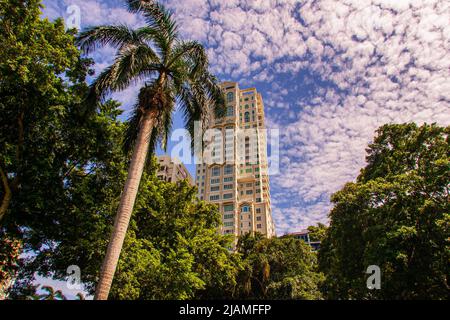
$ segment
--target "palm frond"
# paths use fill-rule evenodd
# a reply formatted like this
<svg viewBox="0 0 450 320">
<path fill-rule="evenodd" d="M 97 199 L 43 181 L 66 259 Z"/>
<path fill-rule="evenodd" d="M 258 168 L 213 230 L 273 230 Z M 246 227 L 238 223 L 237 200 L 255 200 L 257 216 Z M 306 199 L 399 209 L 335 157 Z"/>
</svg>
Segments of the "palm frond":
<svg viewBox="0 0 450 320">
<path fill-rule="evenodd" d="M 146 78 L 150 72 L 148 66 L 158 64 L 160 59 L 157 55 L 151 48 L 144 44 L 137 45 L 139 46 L 130 45 L 122 48 L 118 53 L 113 64 L 104 70 L 94 81 L 90 86 L 89 101 L 95 101 L 97 102 L 101 100 L 107 95 L 114 91 L 120 91 L 125 89 L 131 84 Z"/>
<path fill-rule="evenodd" d="M 185 126 L 191 137 L 191 150 L 194 152 L 195 139 L 201 138 L 208 127 L 208 122 L 211 110 L 214 114 L 214 115 L 219 118 L 224 116 L 226 111 L 224 93 L 218 84 L 216 79 L 209 74 L 209 72 L 203 72 L 201 75 L 194 79 L 190 78 L 190 81 L 186 81 L 184 85 L 180 86 L 178 92 L 178 98 L 183 115 Z M 195 122 L 199 120 L 202 124 L 202 130 L 201 137 L 195 137 Z"/>
<path fill-rule="evenodd" d="M 149 26 L 145 26 L 140 28 L 136 31 L 139 37 L 142 41 L 147 43 L 151 43 L 153 47 L 161 57 L 161 61 L 165 61 L 166 52 L 170 52 L 170 43 L 168 38 L 157 28 Z"/>
<path fill-rule="evenodd" d="M 95 50 L 99 47 L 107 45 L 110 45 L 116 48 L 118 47 L 122 47 L 125 45 L 132 44 L 136 45 L 140 44 L 140 40 L 139 35 L 133 30 L 124 25 L 120 25 L 118 26 L 99 26 L 91 28 L 85 31 L 80 33 L 76 39 L 76 43 L 85 54 L 89 54 L 90 52 Z"/>
<path fill-rule="evenodd" d="M 175 45 L 167 63 L 167 66 L 170 68 L 173 64 L 177 63 L 180 59 L 187 60 L 188 65 L 190 70 L 188 72 L 194 77 L 197 73 L 207 69 L 208 65 L 208 58 L 203 46 L 199 42 L 195 41 L 180 41 Z"/>
<path fill-rule="evenodd" d="M 178 27 L 175 21 L 172 16 L 172 13 L 166 9 L 163 5 L 155 1 L 151 0 L 127 0 L 128 10 L 133 13 L 141 13 L 145 17 L 147 25 L 152 28 L 156 29 L 162 35 L 167 39 L 166 45 L 167 47 L 162 48 L 164 52 L 167 50 L 178 36 Z"/>
<path fill-rule="evenodd" d="M 201 75 L 200 80 L 203 85 L 208 93 L 209 102 L 214 112 L 216 118 L 221 118 L 225 116 L 226 112 L 226 103 L 225 94 L 219 84 L 219 80 L 215 76 L 208 72 L 206 72 Z"/>
</svg>

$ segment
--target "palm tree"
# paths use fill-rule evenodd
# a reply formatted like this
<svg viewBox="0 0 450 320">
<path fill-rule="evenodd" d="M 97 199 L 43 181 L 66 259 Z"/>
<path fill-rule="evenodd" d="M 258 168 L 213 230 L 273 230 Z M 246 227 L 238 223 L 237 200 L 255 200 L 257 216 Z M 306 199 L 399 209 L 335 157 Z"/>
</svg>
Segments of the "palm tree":
<svg viewBox="0 0 450 320">
<path fill-rule="evenodd" d="M 53 287 L 49 286 L 42 286 L 42 288 L 41 289 L 47 293 L 40 295 L 38 300 L 66 300 L 66 298 L 62 292 L 63 291 L 59 290 L 55 291 Z"/>
<path fill-rule="evenodd" d="M 142 14 L 146 22 L 146 26 L 133 30 L 124 25 L 116 26 L 98 26 L 81 33 L 77 39 L 78 44 L 83 52 L 87 54 L 98 46 L 111 45 L 117 49 L 114 63 L 101 73 L 91 85 L 89 100 L 99 102 L 109 93 L 122 90 L 139 81 L 146 81 L 140 90 L 132 115 L 128 121 L 124 142 L 125 151 L 133 150 L 127 178 L 121 198 L 108 248 L 102 267 L 94 298 L 100 300 L 107 299 L 133 209 L 141 177 L 149 151 L 153 152 L 158 141 L 165 149 L 168 135 L 171 129 L 173 112 L 177 103 L 183 113 L 186 127 L 193 138 L 194 134 L 194 121 L 205 120 L 210 109 L 218 118 L 225 114 L 225 98 L 217 80 L 208 70 L 208 61 L 206 53 L 202 45 L 194 41 L 184 41 L 180 39 L 177 25 L 169 11 L 163 6 L 153 1 L 135 0 L 127 0 L 127 7 L 130 12 Z"/>
</svg>

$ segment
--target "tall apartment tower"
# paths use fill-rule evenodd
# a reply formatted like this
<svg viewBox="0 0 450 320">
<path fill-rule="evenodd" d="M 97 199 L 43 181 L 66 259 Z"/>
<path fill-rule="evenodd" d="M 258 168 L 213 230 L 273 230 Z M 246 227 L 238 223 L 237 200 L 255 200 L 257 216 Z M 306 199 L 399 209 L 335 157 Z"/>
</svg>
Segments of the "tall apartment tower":
<svg viewBox="0 0 450 320">
<path fill-rule="evenodd" d="M 272 217 L 271 206 L 267 154 L 267 143 L 264 114 L 264 107 L 262 98 L 255 88 L 241 90 L 236 82 L 223 82 L 222 86 L 226 95 L 227 111 L 225 117 L 216 119 L 211 112 L 207 126 L 209 130 L 205 133 L 203 158 L 196 168 L 196 183 L 199 190 L 199 198 L 218 205 L 223 221 L 221 234 L 232 234 L 239 236 L 248 233 L 258 232 L 268 237 L 275 237 L 275 229 Z"/>
</svg>

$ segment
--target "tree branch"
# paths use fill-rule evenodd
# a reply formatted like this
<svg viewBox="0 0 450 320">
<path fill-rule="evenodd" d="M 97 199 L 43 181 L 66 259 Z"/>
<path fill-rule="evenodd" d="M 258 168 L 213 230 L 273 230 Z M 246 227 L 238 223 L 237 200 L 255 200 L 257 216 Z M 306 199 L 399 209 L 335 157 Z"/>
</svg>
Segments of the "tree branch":
<svg viewBox="0 0 450 320">
<path fill-rule="evenodd" d="M 12 193 L 8 182 L 8 179 L 5 173 L 1 167 L 0 168 L 0 177 L 2 181 L 4 192 L 5 193 L 1 202 L 0 209 L 0 221 L 2 220 L 6 213 L 10 203 L 12 197 Z"/>
</svg>

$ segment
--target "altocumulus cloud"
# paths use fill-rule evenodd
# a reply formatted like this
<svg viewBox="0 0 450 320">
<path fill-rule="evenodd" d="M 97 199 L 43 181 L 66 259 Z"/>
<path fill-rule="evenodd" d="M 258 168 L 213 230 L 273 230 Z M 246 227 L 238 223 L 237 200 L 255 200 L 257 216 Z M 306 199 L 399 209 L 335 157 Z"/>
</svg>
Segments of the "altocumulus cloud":
<svg viewBox="0 0 450 320">
<path fill-rule="evenodd" d="M 244 85 L 257 86 L 263 93 L 268 125 L 273 128 L 283 128 L 281 139 L 281 174 L 271 177 L 274 216 L 278 234 L 296 230 L 318 222 L 326 222 L 330 206 L 329 197 L 346 182 L 353 181 L 365 163 L 365 148 L 372 138 L 377 127 L 385 123 L 418 122 L 436 122 L 442 125 L 450 124 L 450 2 L 443 0 L 357 0 L 324 0 L 306 1 L 284 0 L 163 0 L 180 22 L 182 35 L 202 41 L 206 45 L 213 70 L 223 79 L 237 80 Z M 53 17 L 69 3 L 78 3 L 86 17 L 82 24 L 125 23 L 135 26 L 142 22 L 124 11 L 121 1 L 68 0 L 49 2 L 48 14 Z M 99 70 L 112 58 L 98 54 Z M 131 89 L 118 97 L 126 103 L 134 93 L 135 89 Z"/>
</svg>

